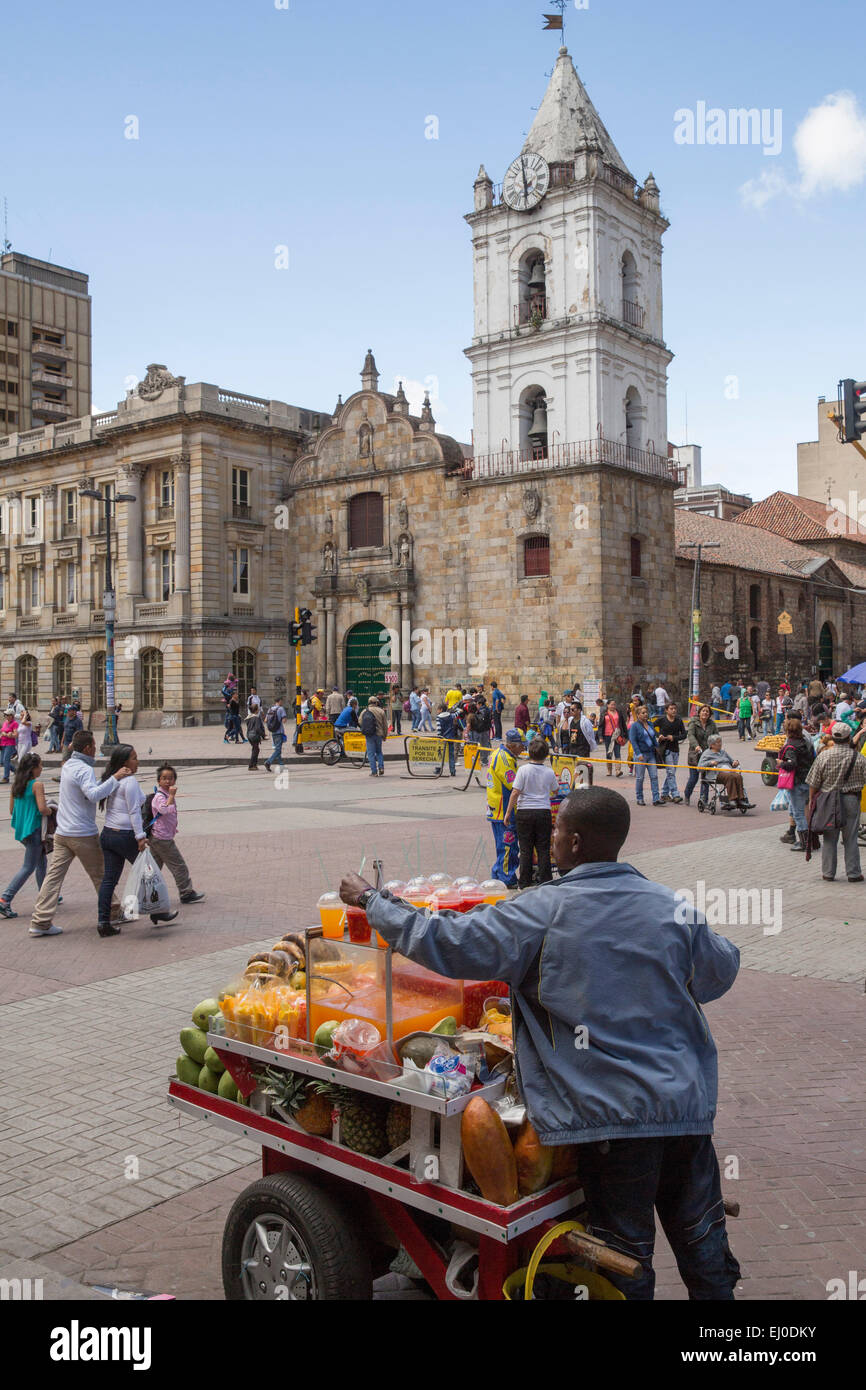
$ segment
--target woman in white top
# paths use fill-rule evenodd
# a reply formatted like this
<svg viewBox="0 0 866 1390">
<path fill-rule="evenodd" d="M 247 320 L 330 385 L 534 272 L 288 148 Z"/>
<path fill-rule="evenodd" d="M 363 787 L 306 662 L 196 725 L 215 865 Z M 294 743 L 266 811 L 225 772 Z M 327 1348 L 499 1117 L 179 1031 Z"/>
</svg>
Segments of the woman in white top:
<svg viewBox="0 0 866 1390">
<path fill-rule="evenodd" d="M 551 856 L 552 815 L 551 800 L 559 791 L 559 782 L 554 772 L 544 764 L 549 751 L 546 739 L 536 736 L 529 745 L 529 761 L 520 764 L 514 780 L 505 815 L 505 825 L 509 826 L 513 815 L 516 822 L 519 851 L 519 889 L 529 887 L 532 881 L 533 853 L 537 853 L 538 881 L 542 883 L 552 880 Z"/>
<path fill-rule="evenodd" d="M 104 862 L 104 875 L 98 894 L 98 933 L 104 937 L 120 934 L 121 928 L 111 924 L 111 899 L 122 873 L 124 862 L 133 863 L 147 843 L 142 820 L 142 808 L 146 797 L 134 777 L 138 767 L 137 753 L 131 745 L 119 744 L 112 753 L 106 774 L 106 779 L 126 767 L 132 775 L 123 779 L 101 805 L 105 808 L 105 823 L 100 838 Z M 179 914 L 175 912 L 166 914 L 152 914 L 151 919 L 156 925 L 173 920 Z"/>
<path fill-rule="evenodd" d="M 33 752 L 32 731 L 32 723 L 30 713 L 25 708 L 21 715 L 17 732 L 17 755 L 19 762 L 27 754 Z"/>
</svg>

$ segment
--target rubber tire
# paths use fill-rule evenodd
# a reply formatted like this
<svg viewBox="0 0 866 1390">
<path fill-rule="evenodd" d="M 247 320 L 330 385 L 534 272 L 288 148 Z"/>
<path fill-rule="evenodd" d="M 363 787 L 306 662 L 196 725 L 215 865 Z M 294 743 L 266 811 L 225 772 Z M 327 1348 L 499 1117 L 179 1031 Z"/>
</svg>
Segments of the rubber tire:
<svg viewBox="0 0 866 1390">
<path fill-rule="evenodd" d="M 222 1273 L 225 1298 L 229 1301 L 245 1301 L 240 1271 L 240 1256 L 245 1234 L 252 1220 L 268 1211 L 284 1214 L 297 1228 L 306 1245 L 314 1269 L 320 1301 L 372 1301 L 372 1274 L 368 1250 L 362 1238 L 354 1229 L 350 1213 L 311 1180 L 288 1173 L 278 1173 L 258 1180 L 243 1191 L 232 1206 L 225 1225 L 222 1247 Z"/>
<path fill-rule="evenodd" d="M 717 801 L 714 799 L 709 807 L 709 811 L 712 816 L 716 815 L 717 809 Z"/>
<path fill-rule="evenodd" d="M 778 775 L 777 764 L 775 760 L 768 757 L 762 759 L 761 770 L 761 776 L 764 786 L 773 787 L 777 786 Z"/>
<path fill-rule="evenodd" d="M 747 807 L 740 806 L 739 809 L 741 815 L 746 815 L 748 811 Z"/>
<path fill-rule="evenodd" d="M 329 766 L 333 766 L 337 764 L 342 756 L 342 746 L 338 739 L 330 739 L 323 744 L 320 755 L 322 761 Z"/>
<path fill-rule="evenodd" d="M 699 813 L 704 813 L 706 809 L 706 803 L 699 799 L 698 802 L 698 809 Z"/>
</svg>

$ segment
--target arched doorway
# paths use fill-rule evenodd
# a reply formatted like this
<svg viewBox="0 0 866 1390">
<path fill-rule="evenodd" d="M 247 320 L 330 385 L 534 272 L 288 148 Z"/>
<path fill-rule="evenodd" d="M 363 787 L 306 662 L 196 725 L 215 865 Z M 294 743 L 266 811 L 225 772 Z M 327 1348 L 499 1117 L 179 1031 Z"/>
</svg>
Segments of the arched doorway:
<svg viewBox="0 0 866 1390">
<path fill-rule="evenodd" d="M 829 623 L 825 622 L 820 631 L 818 649 L 818 676 L 825 681 L 831 679 L 834 673 L 834 646 L 832 629 Z"/>
<path fill-rule="evenodd" d="M 358 698 L 362 708 L 370 694 L 380 695 L 387 690 L 386 674 L 391 668 L 390 662 L 385 663 L 381 660 L 384 645 L 387 640 L 387 630 L 382 624 L 372 621 L 364 621 L 351 628 L 346 637 L 346 688 L 351 689 Z"/>
</svg>

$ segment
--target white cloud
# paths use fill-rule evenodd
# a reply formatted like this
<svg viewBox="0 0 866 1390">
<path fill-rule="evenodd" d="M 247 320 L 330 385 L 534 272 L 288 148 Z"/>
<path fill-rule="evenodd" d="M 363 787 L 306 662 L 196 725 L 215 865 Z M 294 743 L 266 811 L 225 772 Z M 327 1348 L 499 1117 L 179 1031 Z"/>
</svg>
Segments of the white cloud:
<svg viewBox="0 0 866 1390">
<path fill-rule="evenodd" d="M 849 190 L 866 181 L 866 119 L 853 92 L 841 91 L 829 95 L 818 105 L 810 109 L 796 130 L 793 140 L 798 166 L 796 179 L 777 171 L 766 172 L 741 186 L 740 195 L 745 206 L 761 211 L 775 196 L 786 195 L 798 200 L 810 198 L 820 193 Z"/>
<path fill-rule="evenodd" d="M 807 197 L 822 191 L 847 190 L 866 180 L 866 119 L 854 95 L 849 92 L 841 91 L 826 98 L 822 104 L 811 109 L 795 132 L 794 145 L 800 170 L 802 194 Z"/>
</svg>

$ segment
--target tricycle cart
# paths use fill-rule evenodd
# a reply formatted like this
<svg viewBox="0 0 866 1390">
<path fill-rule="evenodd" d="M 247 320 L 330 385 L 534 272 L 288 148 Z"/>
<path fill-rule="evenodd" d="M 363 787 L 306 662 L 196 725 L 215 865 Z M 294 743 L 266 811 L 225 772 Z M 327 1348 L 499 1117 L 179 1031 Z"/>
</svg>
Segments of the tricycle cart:
<svg viewBox="0 0 866 1390">
<path fill-rule="evenodd" d="M 230 1211 L 224 1232 L 222 1262 L 224 1290 L 228 1300 L 370 1300 L 375 1277 L 385 1274 L 402 1246 L 437 1300 L 498 1300 L 512 1295 L 516 1269 L 527 1264 L 538 1240 L 581 1211 L 582 1195 L 576 1171 L 504 1207 L 482 1196 L 465 1168 L 461 1138 L 462 1112 L 476 1096 L 493 1105 L 505 1095 L 509 1077 L 486 1071 L 468 1093 L 455 1094 L 442 1078 L 403 1063 L 393 1044 L 434 1035 L 412 1030 L 411 1010 L 463 1010 L 471 1022 L 480 986 L 447 980 L 424 971 L 380 944 L 340 943 L 338 962 L 359 960 L 371 987 L 365 990 L 351 977 L 330 998 L 341 1000 L 346 1018 L 362 1016 L 365 1008 L 380 1018 L 384 1042 L 374 1062 L 340 1061 L 330 1049 L 310 1041 L 316 1018 L 336 1007 L 317 992 L 316 980 L 336 985 L 335 956 L 315 962 L 314 947 L 334 949 L 317 928 L 307 932 L 306 1010 L 303 1029 L 254 1032 L 248 1015 L 212 1019 L 207 1040 L 249 1104 L 242 1104 L 176 1080 L 170 1081 L 168 1103 L 179 1113 L 198 1116 L 214 1127 L 262 1145 L 262 1176 L 241 1194 Z M 339 1086 L 352 1104 L 406 1107 L 398 1143 L 381 1157 L 371 1157 L 346 1143 L 341 1108 L 332 1116 L 327 1133 L 310 1133 L 274 1097 L 274 1088 L 262 1084 L 266 1068 L 280 1082 L 290 1073 L 325 1086 Z M 559 1250 L 578 1257 L 587 1279 L 574 1278 L 575 1297 L 623 1297 L 593 1271 L 602 1267 L 629 1276 L 637 1265 L 577 1228 L 557 1239 Z M 379 980 L 384 1001 L 372 1003 Z M 425 976 L 429 976 L 430 997 L 424 1000 Z M 436 1038 L 458 1048 L 458 1038 Z"/>
<path fill-rule="evenodd" d="M 760 772 L 763 784 L 769 787 L 776 787 L 778 777 L 778 759 L 787 737 L 783 734 L 772 734 L 764 736 L 755 743 L 755 749 L 763 754 Z"/>
</svg>

